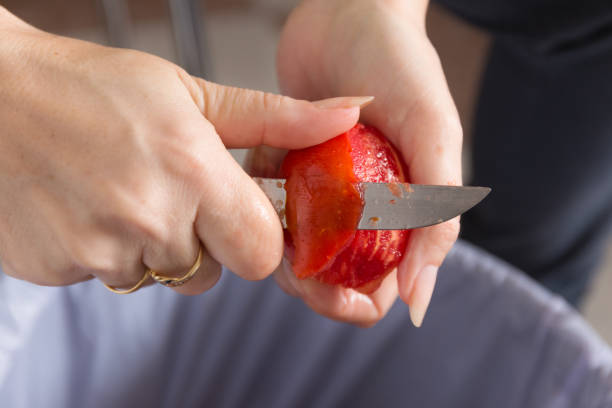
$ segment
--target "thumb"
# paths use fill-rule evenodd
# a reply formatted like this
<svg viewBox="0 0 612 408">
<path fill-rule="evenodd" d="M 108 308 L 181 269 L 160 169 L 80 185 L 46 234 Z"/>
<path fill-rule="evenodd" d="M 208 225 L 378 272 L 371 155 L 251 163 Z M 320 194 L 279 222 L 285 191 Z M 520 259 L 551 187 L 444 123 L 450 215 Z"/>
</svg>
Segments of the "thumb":
<svg viewBox="0 0 612 408">
<path fill-rule="evenodd" d="M 215 127 L 226 148 L 245 148 L 262 145 L 288 149 L 298 149 L 321 143 L 350 129 L 359 119 L 360 108 L 372 101 L 374 97 L 342 97 L 313 102 L 293 99 L 289 97 L 264 92 L 224 86 L 209 82 L 199 78 L 194 78 L 197 88 L 192 94 L 201 112 Z"/>
</svg>

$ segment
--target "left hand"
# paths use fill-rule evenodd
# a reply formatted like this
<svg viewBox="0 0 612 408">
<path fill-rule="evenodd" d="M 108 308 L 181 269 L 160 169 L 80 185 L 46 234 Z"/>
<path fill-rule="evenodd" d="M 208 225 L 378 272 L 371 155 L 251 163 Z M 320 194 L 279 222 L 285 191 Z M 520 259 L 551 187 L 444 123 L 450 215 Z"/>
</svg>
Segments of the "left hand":
<svg viewBox="0 0 612 408">
<path fill-rule="evenodd" d="M 278 71 L 282 92 L 295 97 L 313 99 L 343 95 L 373 95 L 377 99 L 362 114 L 362 120 L 379 128 L 399 150 L 408 165 L 410 182 L 422 184 L 460 185 L 462 132 L 457 112 L 449 92 L 437 54 L 426 36 L 424 21 L 426 1 L 407 2 L 403 0 L 305 0 L 291 15 L 283 31 L 278 51 Z M 398 268 L 386 278 L 379 290 L 368 296 L 352 290 L 329 286 L 310 280 L 297 280 L 287 265 L 276 272 L 277 281 L 290 294 L 301 297 L 314 310 L 328 317 L 365 326 L 373 325 L 384 316 L 399 295 L 410 307 L 411 318 L 416 326 L 420 326 L 432 295 L 438 267 L 457 238 L 460 223 L 458 218 L 439 225 L 415 230 L 411 236 L 407 252 Z"/>
</svg>

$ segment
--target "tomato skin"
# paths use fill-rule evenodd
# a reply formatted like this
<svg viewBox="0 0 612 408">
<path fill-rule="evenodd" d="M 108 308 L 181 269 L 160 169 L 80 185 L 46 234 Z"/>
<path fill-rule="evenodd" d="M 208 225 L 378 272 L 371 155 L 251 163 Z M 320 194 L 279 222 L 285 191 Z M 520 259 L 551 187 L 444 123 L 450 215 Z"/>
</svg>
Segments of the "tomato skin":
<svg viewBox="0 0 612 408">
<path fill-rule="evenodd" d="M 358 182 L 407 182 L 401 159 L 393 147 L 377 129 L 358 123 L 354 128 L 322 144 L 308 148 L 289 152 L 281 166 L 281 176 L 287 179 L 285 186 L 287 193 L 286 209 L 287 229 L 285 233 L 286 252 L 296 276 L 301 279 L 310 278 L 329 284 L 353 288 L 365 293 L 370 293 L 377 289 L 385 276 L 398 265 L 405 252 L 410 231 L 366 230 L 357 230 L 364 204 Z"/>
</svg>

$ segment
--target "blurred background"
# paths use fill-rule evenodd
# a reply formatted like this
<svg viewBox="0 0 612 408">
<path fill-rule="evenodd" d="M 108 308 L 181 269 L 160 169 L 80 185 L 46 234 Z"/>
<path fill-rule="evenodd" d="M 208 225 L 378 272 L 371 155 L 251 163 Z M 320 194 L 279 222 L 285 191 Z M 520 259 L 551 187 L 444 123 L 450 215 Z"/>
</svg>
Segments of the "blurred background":
<svg viewBox="0 0 612 408">
<path fill-rule="evenodd" d="M 278 38 L 286 17 L 299 0 L 44 0 L 3 0 L 2 5 L 21 18 L 41 29 L 59 34 L 111 45 L 139 49 L 179 63 L 191 73 L 222 84 L 278 92 L 275 69 L 275 55 Z M 469 159 L 472 116 L 481 73 L 490 41 L 487 33 L 465 23 L 434 4 L 430 8 L 427 27 L 430 37 L 439 54 L 462 121 L 465 134 L 465 181 L 469 182 Z M 612 242 L 583 309 L 586 318 L 608 343 L 612 345 L 612 321 L 609 317 L 612 307 Z M 244 152 L 237 151 L 234 156 L 240 161 Z"/>
</svg>

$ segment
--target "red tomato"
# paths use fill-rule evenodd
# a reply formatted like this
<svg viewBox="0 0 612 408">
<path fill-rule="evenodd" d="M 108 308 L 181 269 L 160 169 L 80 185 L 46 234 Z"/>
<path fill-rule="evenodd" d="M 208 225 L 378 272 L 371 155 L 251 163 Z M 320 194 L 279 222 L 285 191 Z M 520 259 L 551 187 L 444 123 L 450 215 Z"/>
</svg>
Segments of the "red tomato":
<svg viewBox="0 0 612 408">
<path fill-rule="evenodd" d="M 406 249 L 409 231 L 356 230 L 364 205 L 359 185 L 360 181 L 379 182 L 407 182 L 401 159 L 393 147 L 377 129 L 358 123 L 353 129 L 322 144 L 308 148 L 289 152 L 281 166 L 281 176 L 287 179 L 285 186 L 287 193 L 286 209 L 287 229 L 285 234 L 286 252 L 296 276 L 301 279 L 313 278 L 322 282 L 356 289 L 365 293 L 371 293 L 379 287 L 384 277 L 398 265 Z"/>
</svg>

